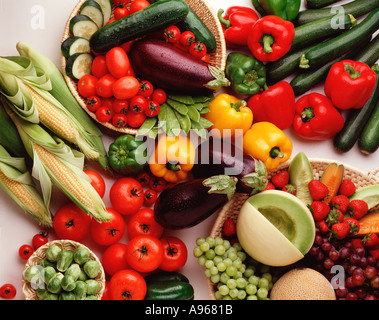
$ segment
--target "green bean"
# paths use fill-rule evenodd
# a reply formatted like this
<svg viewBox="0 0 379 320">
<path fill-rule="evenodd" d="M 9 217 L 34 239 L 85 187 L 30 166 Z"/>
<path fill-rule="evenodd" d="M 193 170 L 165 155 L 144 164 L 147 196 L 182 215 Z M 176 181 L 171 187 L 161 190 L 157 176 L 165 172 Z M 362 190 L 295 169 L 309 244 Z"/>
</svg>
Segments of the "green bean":
<svg viewBox="0 0 379 320">
<path fill-rule="evenodd" d="M 46 252 L 46 258 L 51 262 L 56 262 L 57 260 L 58 254 L 63 250 L 56 245 L 53 245 L 49 247 Z"/>
<path fill-rule="evenodd" d="M 90 253 L 88 249 L 84 247 L 78 247 L 78 248 L 74 250 L 73 257 L 74 255 L 74 260 L 77 264 L 82 265 L 88 261 L 90 256 Z"/>
<path fill-rule="evenodd" d="M 57 266 L 56 266 L 58 271 L 64 272 L 68 269 L 71 264 L 73 260 L 73 252 L 72 252 L 68 250 L 61 250 L 63 251 L 59 252 L 57 259 Z"/>
<path fill-rule="evenodd" d="M 84 271 L 89 278 L 94 278 L 99 274 L 100 270 L 100 265 L 97 261 L 93 260 L 90 260 L 86 262 L 83 267 Z"/>
</svg>

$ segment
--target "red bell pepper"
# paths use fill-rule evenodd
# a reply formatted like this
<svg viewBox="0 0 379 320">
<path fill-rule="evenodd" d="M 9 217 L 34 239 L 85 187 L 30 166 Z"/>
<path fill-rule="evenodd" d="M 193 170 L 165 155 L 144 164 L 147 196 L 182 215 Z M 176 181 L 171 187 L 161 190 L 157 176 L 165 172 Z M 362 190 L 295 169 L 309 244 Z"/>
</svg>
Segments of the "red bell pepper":
<svg viewBox="0 0 379 320">
<path fill-rule="evenodd" d="M 265 86 L 263 92 L 256 94 L 249 98 L 247 105 L 253 111 L 254 122 L 270 122 L 276 125 L 279 129 L 283 130 L 289 128 L 292 124 L 295 113 L 295 97 L 293 89 L 287 81 L 281 81 L 270 87 Z"/>
<path fill-rule="evenodd" d="M 307 94 L 298 99 L 295 106 L 296 112 L 293 123 L 293 129 L 300 137 L 311 140 L 326 140 L 336 135 L 344 126 L 344 119 L 338 110 L 333 105 L 331 101 L 325 96 L 319 93 L 313 92 L 314 93 Z"/>
<path fill-rule="evenodd" d="M 352 60 L 343 60 L 332 65 L 326 79 L 324 89 L 325 95 L 330 98 L 334 106 L 342 110 L 362 108 L 370 97 L 375 87 L 376 81 L 376 73 L 365 63 Z"/>
<path fill-rule="evenodd" d="M 232 6 L 226 10 L 225 14 L 223 17 L 224 9 L 219 9 L 218 13 L 218 17 L 223 27 L 224 31 L 224 37 L 228 44 L 240 46 L 246 46 L 248 37 L 252 27 L 259 18 L 256 12 L 252 9 L 248 7 L 240 6 Z"/>
<path fill-rule="evenodd" d="M 248 46 L 253 55 L 259 60 L 263 62 L 275 61 L 282 57 L 290 50 L 295 34 L 295 29 L 292 22 L 284 20 L 277 16 L 269 15 L 261 18 L 254 24 L 248 38 Z"/>
</svg>

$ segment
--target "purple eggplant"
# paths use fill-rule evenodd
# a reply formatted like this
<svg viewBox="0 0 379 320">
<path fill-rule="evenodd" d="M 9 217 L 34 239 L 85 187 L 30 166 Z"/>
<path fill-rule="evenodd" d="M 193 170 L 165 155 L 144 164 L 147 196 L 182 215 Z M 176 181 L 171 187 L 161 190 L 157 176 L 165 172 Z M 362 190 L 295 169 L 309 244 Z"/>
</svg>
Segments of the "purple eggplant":
<svg viewBox="0 0 379 320">
<path fill-rule="evenodd" d="M 143 39 L 134 43 L 129 55 L 134 70 L 138 77 L 150 81 L 159 87 L 177 92 L 191 94 L 208 94 L 218 89 L 222 86 L 228 86 L 229 82 L 225 77 L 224 73 L 220 68 L 213 67 L 188 53 L 183 51 L 172 44 L 158 39 Z"/>
<path fill-rule="evenodd" d="M 212 177 L 208 179 L 194 179 L 174 185 L 162 191 L 158 197 L 154 207 L 154 212 L 155 220 L 166 229 L 180 229 L 192 227 L 200 223 L 210 216 L 227 203 L 235 191 L 236 179 L 228 176 L 220 176 Z"/>
<path fill-rule="evenodd" d="M 215 139 L 209 139 L 200 144 L 197 148 L 195 164 L 191 172 L 195 179 L 206 178 L 216 175 L 227 175 L 234 176 L 238 179 L 237 188 L 237 192 L 244 193 L 252 193 L 256 191 L 260 191 L 266 187 L 267 183 L 267 172 L 264 167 L 264 165 L 252 157 L 243 153 L 241 149 L 230 143 L 226 146 L 221 140 Z"/>
</svg>

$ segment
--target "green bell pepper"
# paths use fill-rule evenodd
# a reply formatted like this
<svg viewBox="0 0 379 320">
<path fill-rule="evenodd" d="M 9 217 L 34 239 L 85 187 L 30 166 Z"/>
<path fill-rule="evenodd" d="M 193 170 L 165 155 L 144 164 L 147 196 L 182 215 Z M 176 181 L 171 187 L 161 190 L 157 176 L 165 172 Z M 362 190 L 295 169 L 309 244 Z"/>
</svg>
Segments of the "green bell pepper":
<svg viewBox="0 0 379 320">
<path fill-rule="evenodd" d="M 300 10 L 301 0 L 251 0 L 254 7 L 262 16 L 267 15 L 275 15 L 280 17 L 285 20 L 291 21 L 296 18 Z"/>
<path fill-rule="evenodd" d="M 262 87 L 266 84 L 266 69 L 263 63 L 253 57 L 247 55 L 239 52 L 232 52 L 228 55 L 226 63 L 225 72 L 226 76 L 231 83 L 231 87 L 236 93 L 249 95 L 253 95 L 259 92 Z"/>
<path fill-rule="evenodd" d="M 140 172 L 144 169 L 147 164 L 147 151 L 144 145 L 145 142 L 137 139 L 132 135 L 127 134 L 118 137 L 114 141 L 109 147 L 108 153 L 110 165 L 114 171 L 122 175 L 129 175 L 134 174 Z"/>
</svg>

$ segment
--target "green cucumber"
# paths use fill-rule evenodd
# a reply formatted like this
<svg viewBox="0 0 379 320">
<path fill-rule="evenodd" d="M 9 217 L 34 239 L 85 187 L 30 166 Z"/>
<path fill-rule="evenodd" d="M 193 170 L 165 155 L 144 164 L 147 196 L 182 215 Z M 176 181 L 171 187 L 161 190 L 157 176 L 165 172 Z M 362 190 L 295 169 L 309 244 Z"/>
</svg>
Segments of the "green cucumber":
<svg viewBox="0 0 379 320">
<path fill-rule="evenodd" d="M 90 53 L 90 51 L 89 40 L 84 38 L 73 36 L 71 36 L 62 42 L 61 46 L 61 50 L 62 54 L 65 58 L 69 58 L 72 55 L 76 53 Z"/>
<path fill-rule="evenodd" d="M 80 9 L 79 14 L 85 15 L 92 19 L 97 25 L 100 29 L 103 25 L 104 21 L 104 16 L 101 7 L 98 2 L 97 2 L 93 0 L 88 0 L 83 3 L 83 4 Z"/>
<path fill-rule="evenodd" d="M 155 282 L 157 283 L 147 284 L 147 290 L 145 300 L 194 300 L 194 290 L 191 284 L 184 282 Z"/>
<path fill-rule="evenodd" d="M 312 9 L 308 9 L 300 12 L 299 13 L 294 21 L 295 26 L 297 26 L 308 23 L 312 21 L 317 20 L 343 12 L 344 13 L 353 15 L 356 19 L 374 10 L 375 9 L 379 8 L 379 0 L 356 0 L 340 6 L 334 6 L 336 10 L 331 10 L 331 8 Z"/>
<path fill-rule="evenodd" d="M 94 33 L 90 39 L 90 46 L 93 51 L 97 53 L 104 53 L 114 47 L 122 44 L 128 41 L 134 40 L 147 34 L 164 28 L 168 26 L 176 23 L 185 17 L 189 11 L 189 5 L 183 0 L 161 0 L 139 11 L 118 20 L 111 24 L 106 25 Z"/>
<path fill-rule="evenodd" d="M 305 69 L 319 67 L 332 60 L 354 47 L 362 40 L 372 35 L 379 27 L 379 8 L 373 11 L 361 22 L 353 28 L 341 34 L 334 38 L 313 47 L 305 52 L 300 59 L 299 67 Z"/>
<path fill-rule="evenodd" d="M 351 15 L 345 14 L 340 17 L 338 22 L 338 26 L 333 26 L 334 17 L 328 17 L 324 18 L 299 26 L 295 28 L 295 36 L 291 45 L 291 51 L 299 49 L 318 42 L 322 39 L 326 39 L 328 37 L 334 36 L 347 30 L 356 25 L 357 23 L 356 19 Z"/>
<path fill-rule="evenodd" d="M 189 11 L 185 18 L 176 25 L 182 30 L 187 30 L 193 32 L 196 40 L 202 42 L 206 47 L 208 52 L 214 52 L 216 49 L 216 45 L 217 45 L 215 37 L 213 34 L 201 19 L 194 11 L 192 8 L 189 8 Z"/>
<path fill-rule="evenodd" d="M 342 0 L 305 0 L 305 6 L 310 9 L 315 9 L 322 8 L 340 1 Z"/>
<path fill-rule="evenodd" d="M 112 15 L 112 11 L 113 1 L 111 0 L 95 0 L 100 6 L 102 10 L 103 16 L 103 25 L 105 25 L 110 19 Z"/>
<path fill-rule="evenodd" d="M 359 109 L 351 109 L 345 121 L 344 126 L 340 132 L 334 137 L 333 142 L 335 148 L 340 151 L 345 152 L 349 151 L 355 144 L 358 140 L 360 135 L 363 131 L 374 110 L 378 104 L 379 98 L 379 70 L 378 68 L 376 86 L 373 93 L 369 99 L 363 107 Z M 371 136 L 368 140 L 366 136 L 362 143 L 368 144 L 369 150 L 374 144 L 374 140 Z M 379 141 L 379 123 L 376 119 L 376 129 L 373 136 L 376 136 Z"/>
<path fill-rule="evenodd" d="M 184 282 L 189 283 L 189 279 L 184 275 L 178 272 L 173 272 L 159 271 L 161 272 L 153 273 L 148 275 L 144 278 L 146 282 L 146 283 L 150 284 L 158 282 Z"/>
<path fill-rule="evenodd" d="M 86 53 L 75 53 L 67 59 L 65 69 L 66 75 L 73 79 L 78 80 L 83 76 L 91 73 L 91 69 L 93 58 L 92 54 Z"/>
<path fill-rule="evenodd" d="M 81 37 L 89 40 L 93 33 L 94 33 L 99 29 L 96 23 L 90 18 L 88 16 L 79 14 L 79 15 L 74 16 L 70 21 L 69 26 L 70 31 L 73 36 Z"/>
<path fill-rule="evenodd" d="M 355 60 L 363 62 L 369 65 L 370 66 L 372 66 L 378 61 L 379 57 L 379 33 L 369 44 L 365 49 L 361 50 L 354 58 Z"/>
</svg>

